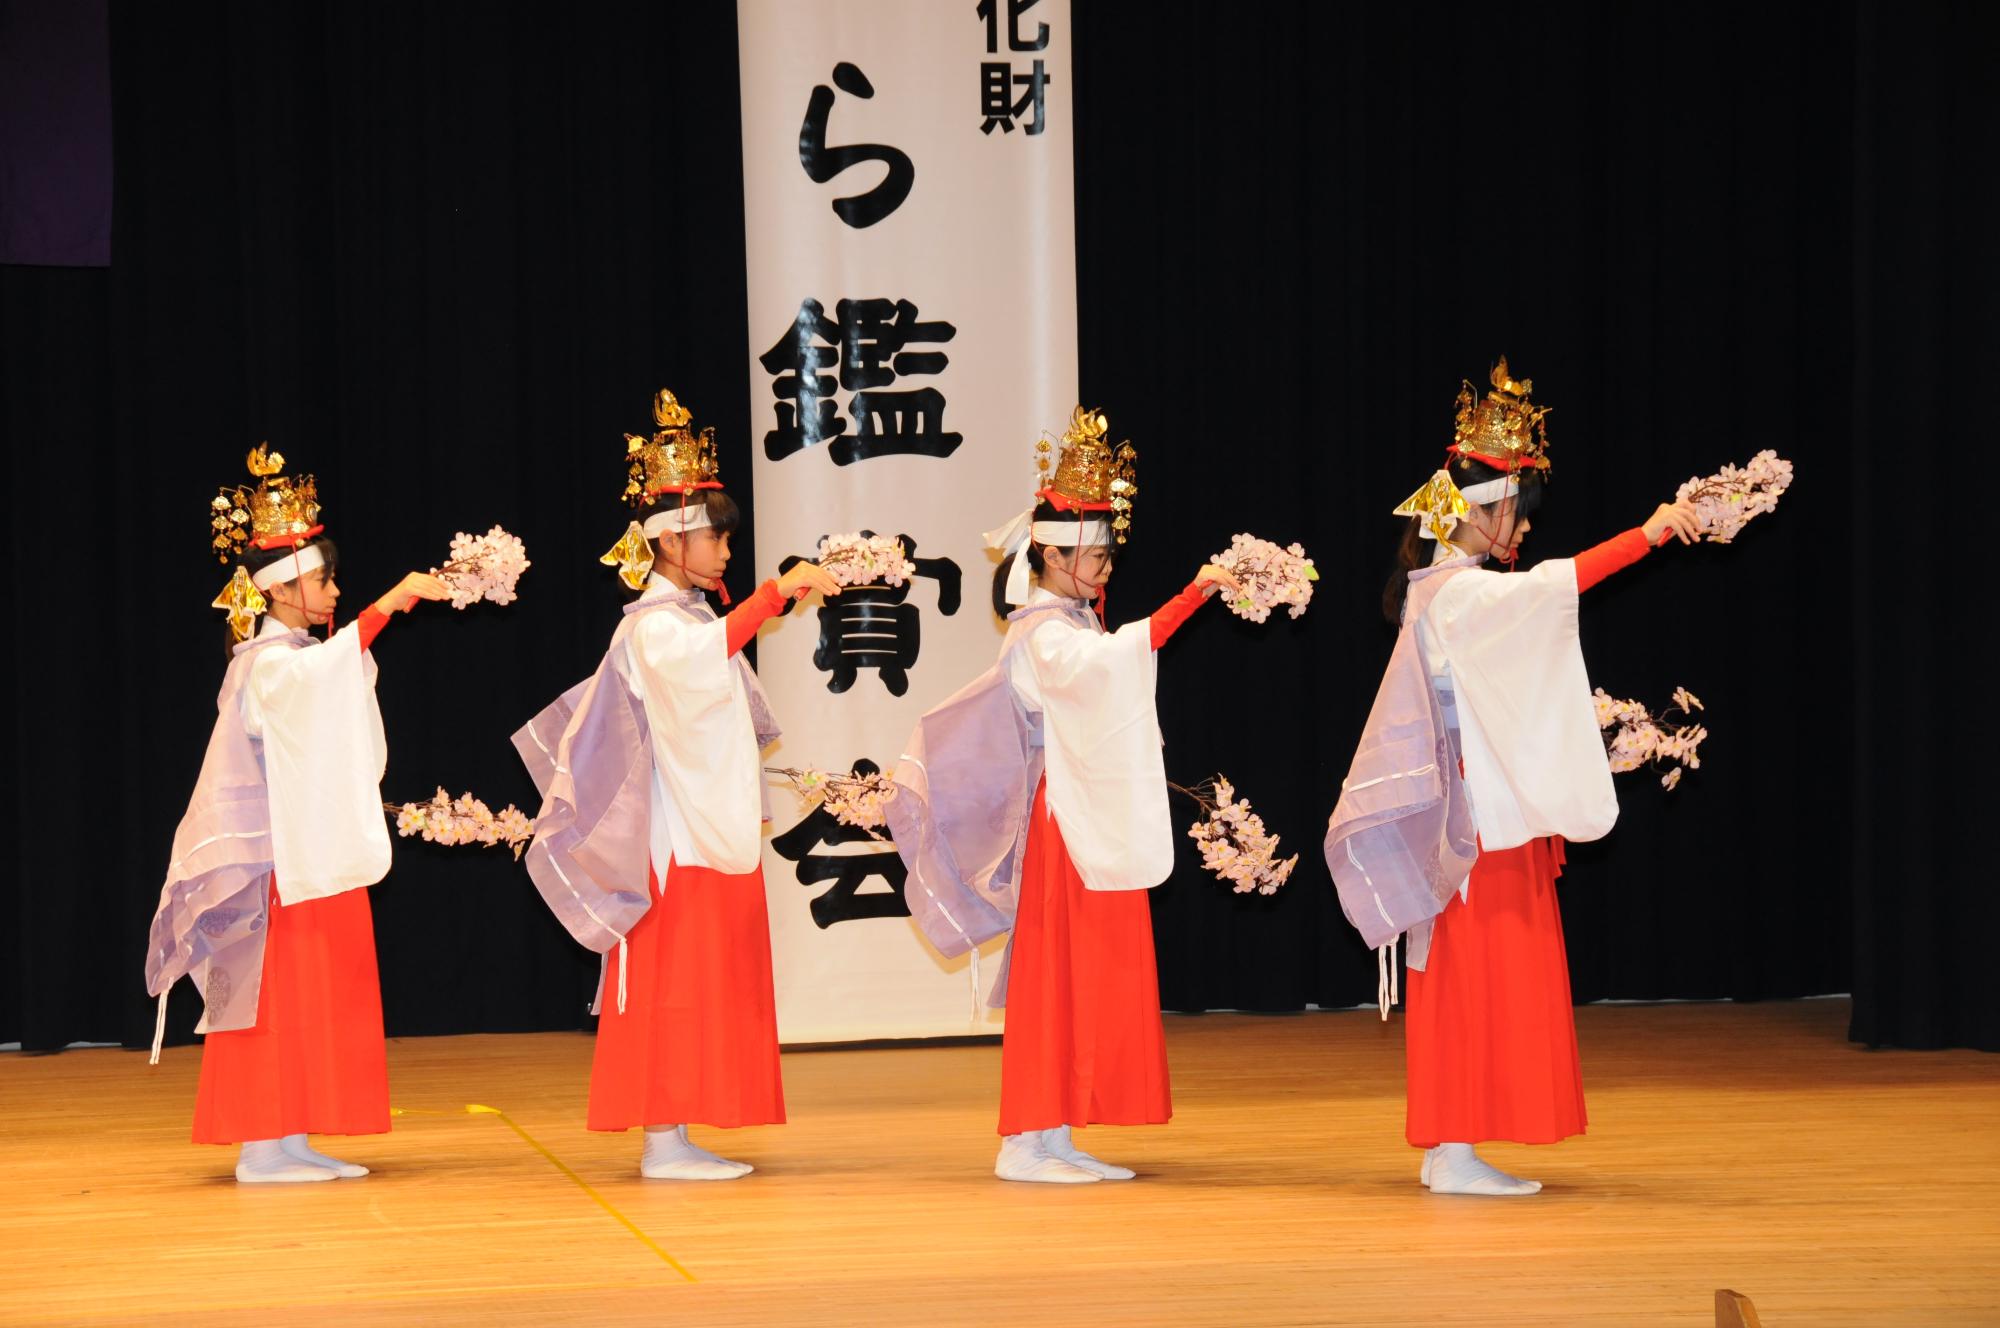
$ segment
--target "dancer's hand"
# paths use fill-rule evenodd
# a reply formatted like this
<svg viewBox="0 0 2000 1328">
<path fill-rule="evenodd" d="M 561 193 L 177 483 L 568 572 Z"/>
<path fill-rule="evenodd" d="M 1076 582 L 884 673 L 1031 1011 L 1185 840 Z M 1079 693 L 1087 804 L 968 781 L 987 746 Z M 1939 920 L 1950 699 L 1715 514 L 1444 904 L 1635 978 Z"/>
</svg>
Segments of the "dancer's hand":
<svg viewBox="0 0 2000 1328">
<path fill-rule="evenodd" d="M 838 596 L 841 590 L 840 584 L 816 562 L 800 562 L 779 577 L 777 583 L 779 592 L 788 598 L 803 599 L 815 590 L 825 596 Z"/>
<path fill-rule="evenodd" d="M 1243 591 L 1240 582 L 1232 573 L 1212 563 L 1202 565 L 1193 582 L 1205 598 L 1210 597 L 1221 587 L 1225 587 L 1239 594 Z"/>
<path fill-rule="evenodd" d="M 448 600 L 451 593 L 435 575 L 414 571 L 409 573 L 392 589 L 377 600 L 374 607 L 385 616 L 400 611 L 408 612 L 420 600 Z"/>
<path fill-rule="evenodd" d="M 1683 499 L 1674 503 L 1660 505 L 1641 528 L 1650 547 L 1659 547 L 1669 536 L 1678 537 L 1683 544 L 1691 544 L 1699 541 L 1699 523 L 1692 504 Z"/>
</svg>

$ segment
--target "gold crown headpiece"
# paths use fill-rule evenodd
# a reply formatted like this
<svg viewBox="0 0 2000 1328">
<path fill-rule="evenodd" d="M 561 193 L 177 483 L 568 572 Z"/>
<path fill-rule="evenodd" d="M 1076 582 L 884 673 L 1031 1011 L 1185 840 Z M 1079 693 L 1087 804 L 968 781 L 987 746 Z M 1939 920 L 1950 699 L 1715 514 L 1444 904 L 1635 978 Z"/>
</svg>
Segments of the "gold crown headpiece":
<svg viewBox="0 0 2000 1328">
<path fill-rule="evenodd" d="M 1038 494 L 1063 511 L 1109 511 L 1117 543 L 1126 542 L 1136 495 L 1136 450 L 1128 440 L 1113 447 L 1108 440 L 1108 422 L 1103 410 L 1075 407 L 1070 425 L 1063 436 L 1061 453 L 1053 457 L 1054 445 L 1046 435 L 1035 443 Z"/>
<path fill-rule="evenodd" d="M 211 548 L 223 564 L 250 551 L 302 546 L 323 531 L 314 476 L 282 476 L 285 458 L 262 443 L 246 457 L 246 467 L 259 483 L 253 488 L 240 485 L 221 489 L 210 501 Z M 267 604 L 245 567 L 239 563 L 231 578 L 210 606 L 225 610 L 235 640 L 246 640 Z"/>
<path fill-rule="evenodd" d="M 265 550 L 299 545 L 321 533 L 315 476 L 282 476 L 285 460 L 282 454 L 269 451 L 267 443 L 262 443 L 246 457 L 247 468 L 259 481 L 253 489 L 242 485 L 222 488 L 210 502 L 212 549 L 223 564 L 251 549 Z"/>
<path fill-rule="evenodd" d="M 1448 452 L 1460 459 L 1460 467 L 1469 468 L 1475 461 L 1511 474 L 1527 469 L 1549 472 L 1545 418 L 1550 409 L 1531 404 L 1532 379 L 1513 380 L 1504 355 L 1490 373 L 1491 390 L 1481 399 L 1468 379 L 1463 381 L 1458 397 L 1454 440 Z"/>
<path fill-rule="evenodd" d="M 656 392 L 653 411 L 657 429 L 650 441 L 639 435 L 625 434 L 631 464 L 624 498 L 632 507 L 643 507 L 668 492 L 687 494 L 702 488 L 720 488 L 713 427 L 703 429 L 698 435 L 690 427 L 691 414 L 667 388 Z"/>
</svg>

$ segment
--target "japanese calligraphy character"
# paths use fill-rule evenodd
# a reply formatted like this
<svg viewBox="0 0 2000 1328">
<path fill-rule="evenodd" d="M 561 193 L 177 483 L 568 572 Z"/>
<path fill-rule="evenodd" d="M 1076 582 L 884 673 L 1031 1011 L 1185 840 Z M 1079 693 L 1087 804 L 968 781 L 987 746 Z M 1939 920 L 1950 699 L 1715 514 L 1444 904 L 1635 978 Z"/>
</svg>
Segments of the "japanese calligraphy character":
<svg viewBox="0 0 2000 1328">
<path fill-rule="evenodd" d="M 1006 0 L 1008 31 L 1008 50 L 1017 52 L 1045 50 L 1049 41 L 1049 26 L 1045 23 L 1037 23 L 1037 35 L 1031 42 L 1021 37 L 1020 26 L 1022 14 L 1040 0 Z M 986 49 L 989 53 L 998 53 L 998 18 L 995 0 L 979 0 L 977 7 L 978 16 L 985 21 L 987 30 Z"/>
<path fill-rule="evenodd" d="M 913 582 L 907 581 L 897 586 L 850 586 L 819 609 L 820 637 L 813 656 L 814 666 L 829 673 L 828 690 L 839 695 L 852 687 L 861 669 L 874 668 L 890 694 L 900 696 L 908 692 L 908 670 L 916 664 L 921 643 L 919 607 L 906 602 Z M 898 535 L 919 576 L 933 578 L 938 584 L 938 611 L 948 617 L 958 612 L 961 596 L 961 571 L 953 559 L 915 557 L 916 542 L 906 535 Z M 780 576 L 803 559 L 795 555 L 780 561 Z"/>
<path fill-rule="evenodd" d="M 814 86 L 800 133 L 800 160 L 810 180 L 822 185 L 854 166 L 877 161 L 888 166 L 884 178 L 867 193 L 834 199 L 831 207 L 845 224 L 858 229 L 874 225 L 893 213 L 907 198 L 913 186 L 915 171 L 911 158 L 899 149 L 878 143 L 830 147 L 827 142 L 828 125 L 836 94 L 833 89 L 824 84 Z M 863 72 L 851 63 L 841 62 L 833 69 L 832 80 L 840 90 L 864 99 L 873 97 L 875 91 Z"/>
<path fill-rule="evenodd" d="M 792 327 L 758 362 L 771 374 L 777 426 L 764 436 L 766 457 L 776 461 L 810 446 L 831 441 L 830 456 L 839 465 L 890 455 L 950 456 L 963 441 L 963 435 L 944 428 L 945 396 L 935 387 L 896 391 L 885 390 L 900 376 L 937 375 L 949 362 L 945 352 L 907 349 L 913 344 L 943 344 L 956 336 L 956 326 L 943 320 L 922 321 L 917 306 L 907 300 L 841 299 L 830 321 L 818 300 L 804 300 Z M 836 385 L 853 393 L 850 408 L 856 430 L 851 437 L 834 399 Z M 838 379 L 823 371 L 837 367 Z"/>
<path fill-rule="evenodd" d="M 990 134 L 996 125 L 1004 132 L 1013 132 L 1015 119 L 1023 115 L 1032 105 L 1033 119 L 1024 131 L 1027 136 L 1041 135 L 1045 129 L 1045 91 L 1049 80 L 1042 59 L 1035 59 L 1030 74 L 1014 74 L 1009 63 L 986 62 L 981 64 L 981 132 Z M 1010 83 L 1027 88 L 1018 99 L 1010 102 Z"/>
<path fill-rule="evenodd" d="M 758 361 L 773 376 L 772 394 L 780 399 L 775 407 L 777 427 L 764 436 L 767 459 L 777 460 L 845 433 L 847 422 L 839 416 L 835 395 L 836 379 L 820 371 L 835 367 L 840 357 L 840 330 L 826 318 L 821 302 L 809 298 L 802 303 L 792 328 Z"/>
<path fill-rule="evenodd" d="M 800 884 L 809 887 L 830 880 L 832 887 L 812 900 L 808 908 L 815 924 L 824 930 L 839 922 L 911 915 L 904 894 L 906 867 L 884 828 L 871 835 L 867 829 L 843 824 L 821 805 L 770 842 L 779 855 L 796 863 L 795 875 Z M 879 851 L 848 854 L 814 853 L 820 847 L 865 842 L 879 845 Z M 853 762 L 854 775 L 878 774 L 879 766 L 864 758 Z M 863 893 L 859 887 L 878 876 L 888 888 Z"/>
</svg>

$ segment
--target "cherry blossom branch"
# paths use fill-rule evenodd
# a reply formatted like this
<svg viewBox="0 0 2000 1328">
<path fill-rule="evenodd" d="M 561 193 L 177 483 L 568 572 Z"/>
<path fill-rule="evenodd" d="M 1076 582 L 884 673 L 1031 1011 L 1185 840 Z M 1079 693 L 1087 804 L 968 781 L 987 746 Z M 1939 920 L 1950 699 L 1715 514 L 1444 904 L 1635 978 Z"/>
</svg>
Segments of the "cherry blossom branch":
<svg viewBox="0 0 2000 1328">
<path fill-rule="evenodd" d="M 1744 468 L 1726 464 L 1716 474 L 1703 478 L 1691 478 L 1677 490 L 1677 499 L 1693 502 L 1698 526 L 1705 541 L 1730 543 L 1750 520 L 1773 509 L 1793 481 L 1793 465 L 1769 449 L 1758 452 Z"/>
<path fill-rule="evenodd" d="M 454 609 L 462 609 L 482 599 L 495 604 L 511 604 L 517 597 L 515 587 L 521 574 L 532 565 L 526 556 L 523 542 L 497 525 L 483 535 L 473 536 L 460 532 L 452 540 L 449 558 L 443 566 L 432 569 L 449 591 Z"/>
<path fill-rule="evenodd" d="M 1232 887 L 1234 893 L 1273 894 L 1287 881 L 1298 861 L 1298 853 L 1279 861 L 1279 836 L 1268 832 L 1261 817 L 1252 811 L 1249 801 L 1235 798 L 1233 785 L 1219 773 L 1191 788 L 1168 781 L 1168 787 L 1193 799 L 1205 815 L 1186 831 L 1199 845 L 1205 868 Z"/>
<path fill-rule="evenodd" d="M 908 558 L 900 540 L 889 536 L 866 536 L 859 533 L 826 535 L 819 543 L 818 564 L 843 586 L 880 585 L 900 585 L 916 574 L 915 564 Z"/>
<path fill-rule="evenodd" d="M 423 840 L 444 845 L 479 844 L 489 846 L 504 844 L 510 847 L 517 861 L 534 836 L 533 821 L 511 803 L 496 814 L 482 801 L 465 794 L 453 799 L 441 786 L 430 801 L 419 803 L 383 803 L 385 812 L 395 813 L 397 834 L 402 837 L 420 836 Z"/>
<path fill-rule="evenodd" d="M 1212 563 L 1232 573 L 1242 586 L 1241 594 L 1223 591 L 1225 605 L 1238 616 L 1253 622 L 1267 622 L 1274 607 L 1288 607 L 1290 617 L 1297 618 L 1304 613 L 1319 574 L 1299 543 L 1282 548 L 1271 542 L 1241 532 L 1233 537 L 1230 549 L 1209 559 Z"/>
<path fill-rule="evenodd" d="M 823 807 L 841 823 L 865 830 L 872 838 L 887 841 L 875 828 L 887 824 L 883 805 L 893 793 L 893 785 L 886 774 L 830 774 L 816 768 L 766 767 L 764 772 L 784 777 L 809 808 Z"/>
<path fill-rule="evenodd" d="M 1709 732 L 1700 724 L 1675 726 L 1669 733 L 1664 717 L 1677 712 L 1691 719 L 1693 712 L 1704 708 L 1699 699 L 1682 687 L 1675 688 L 1672 697 L 1674 704 L 1657 717 L 1637 701 L 1613 698 L 1600 686 L 1593 695 L 1597 718 L 1613 773 L 1620 773 L 1668 762 L 1673 766 L 1661 779 L 1662 788 L 1675 789 L 1686 769 L 1700 768 L 1698 748 Z"/>
</svg>

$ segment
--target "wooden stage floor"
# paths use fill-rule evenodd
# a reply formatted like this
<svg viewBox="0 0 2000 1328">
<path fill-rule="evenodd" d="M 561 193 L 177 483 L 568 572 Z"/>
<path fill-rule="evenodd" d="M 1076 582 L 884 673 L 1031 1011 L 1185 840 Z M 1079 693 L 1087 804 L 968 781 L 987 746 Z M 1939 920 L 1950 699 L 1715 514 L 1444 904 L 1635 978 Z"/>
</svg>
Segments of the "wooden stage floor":
<svg viewBox="0 0 2000 1328">
<path fill-rule="evenodd" d="M 999 1053 L 993 1045 L 798 1052 L 784 1057 L 791 1125 L 695 1136 L 760 1167 L 751 1179 L 718 1185 L 644 1182 L 636 1174 L 637 1136 L 591 1135 L 581 1125 L 591 1042 L 583 1035 L 464 1036 L 390 1043 L 395 1132 L 334 1147 L 376 1171 L 364 1180 L 291 1187 L 236 1187 L 232 1151 L 186 1143 L 199 1051 L 175 1048 L 151 1071 L 141 1053 L 101 1050 L 0 1058 L 0 1135 L 9 1156 L 0 1213 L 0 1323 L 204 1325 L 333 1322 L 684 1324 L 1711 1324 L 1717 1287 L 1748 1293 L 1769 1328 L 1791 1325 L 2000 1324 L 2000 1060 L 1972 1053 L 1867 1052 L 1844 1042 L 1845 1000 L 1760 1005 L 1600 1006 L 1578 1010 L 1592 1132 L 1555 1148 L 1496 1147 L 1495 1162 L 1547 1182 L 1531 1200 L 1436 1198 L 1416 1185 L 1416 1154 L 1401 1143 L 1401 1029 L 1366 1012 L 1168 1018 L 1178 1116 L 1168 1128 L 1090 1130 L 1087 1147 L 1140 1169 L 1139 1181 L 1071 1187 L 1002 1184 L 991 1176 Z"/>
</svg>

